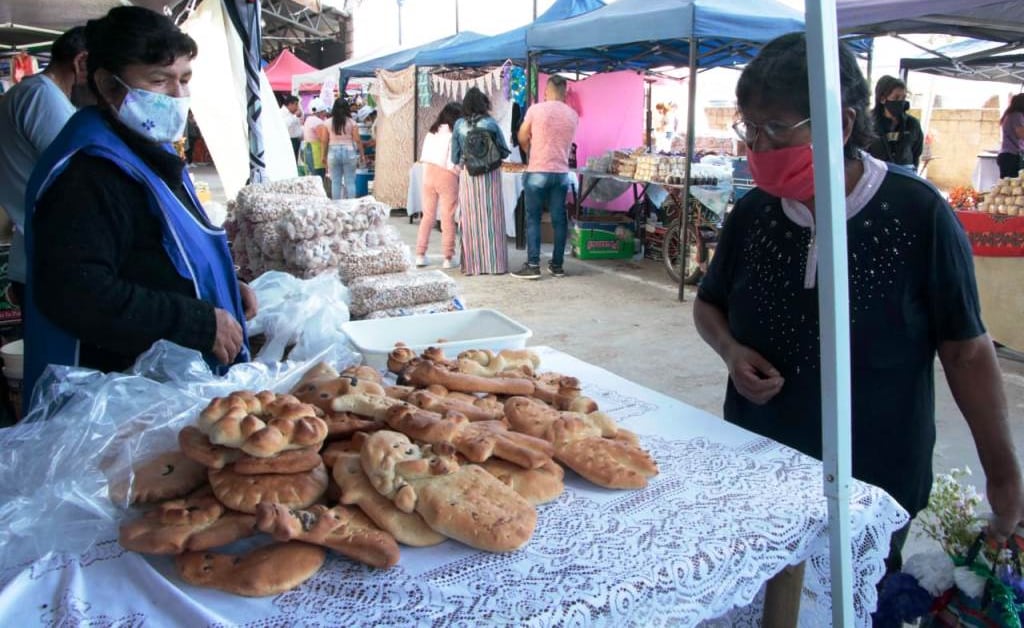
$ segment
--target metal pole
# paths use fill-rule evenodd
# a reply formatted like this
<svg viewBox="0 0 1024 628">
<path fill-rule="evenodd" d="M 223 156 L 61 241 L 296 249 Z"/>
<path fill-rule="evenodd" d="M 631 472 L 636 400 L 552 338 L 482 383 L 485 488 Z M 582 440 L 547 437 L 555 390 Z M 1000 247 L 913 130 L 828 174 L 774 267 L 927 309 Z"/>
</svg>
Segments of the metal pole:
<svg viewBox="0 0 1024 628">
<path fill-rule="evenodd" d="M 699 52 L 698 47 L 698 40 L 691 33 L 688 46 L 689 63 L 688 78 L 688 109 L 687 132 L 687 148 L 684 177 L 683 200 L 681 211 L 680 237 L 681 261 L 681 273 L 677 299 L 681 302 L 685 301 L 685 281 L 687 274 L 689 247 L 686 236 L 688 222 L 690 195 L 690 184 L 693 160 L 695 155 L 695 121 L 697 66 Z M 695 17 L 690 24 L 696 23 Z"/>
<path fill-rule="evenodd" d="M 457 35 L 460 31 L 459 8 L 459 0 L 454 0 L 455 6 L 455 32 Z"/>
<path fill-rule="evenodd" d="M 533 0 L 533 20 L 536 21 L 538 15 L 537 0 Z"/>
<path fill-rule="evenodd" d="M 402 7 L 404 0 L 396 0 L 397 5 L 398 9 L 398 45 L 401 46 L 402 44 Z"/>
<path fill-rule="evenodd" d="M 851 467 L 851 398 L 849 300 L 844 159 L 840 142 L 842 127 L 835 0 L 812 0 L 806 3 L 806 26 L 815 180 L 815 218 L 819 251 L 818 284 L 819 288 L 821 377 L 824 493 L 828 501 L 832 607 L 832 622 L 835 627 L 854 625 L 851 532 L 849 502 Z"/>
</svg>

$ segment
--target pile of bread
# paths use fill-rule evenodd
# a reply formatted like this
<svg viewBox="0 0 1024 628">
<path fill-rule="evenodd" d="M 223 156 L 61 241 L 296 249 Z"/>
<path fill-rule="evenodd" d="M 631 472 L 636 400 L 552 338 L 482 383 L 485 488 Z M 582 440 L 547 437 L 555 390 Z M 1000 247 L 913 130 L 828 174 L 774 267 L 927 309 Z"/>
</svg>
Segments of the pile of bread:
<svg viewBox="0 0 1024 628">
<path fill-rule="evenodd" d="M 977 210 L 995 214 L 1015 216 L 1024 215 L 1024 174 L 1016 177 L 1008 177 L 1001 179 L 995 188 L 985 195 L 985 199 L 978 205 Z"/>
<path fill-rule="evenodd" d="M 400 345 L 389 357 L 388 369 L 398 376 L 397 385 L 386 385 L 380 373 L 369 366 L 356 367 L 339 374 L 325 364 L 312 368 L 290 394 L 239 392 L 213 400 L 192 425 L 180 430 L 178 451 L 164 453 L 134 471 L 129 501 L 150 506 L 140 517 L 122 524 L 118 540 L 127 549 L 149 554 L 172 554 L 183 581 L 248 596 L 267 596 L 294 588 L 318 571 L 328 550 L 380 569 L 399 562 L 399 545 L 431 546 L 451 538 L 483 551 L 508 552 L 525 546 L 537 525 L 536 505 L 556 499 L 563 491 L 563 464 L 596 485 L 612 489 L 639 489 L 659 470 L 636 437 L 599 410 L 595 401 L 583 396 L 577 379 L 554 373 L 538 374 L 539 358 L 528 350 L 468 351 L 451 360 L 435 347 L 419 355 Z M 274 541 L 241 555 L 212 550 L 261 533 Z"/>
<path fill-rule="evenodd" d="M 232 246 L 232 251 L 242 277 L 250 279 L 270 270 L 284 271 L 302 278 L 308 278 L 327 272 L 340 272 L 344 281 L 347 277 L 406 271 L 409 267 L 409 253 L 396 230 L 386 224 L 390 208 L 370 197 L 347 200 L 330 200 L 319 177 L 302 177 L 281 181 L 249 185 L 243 188 L 229 205 L 229 217 L 225 224 Z"/>
</svg>

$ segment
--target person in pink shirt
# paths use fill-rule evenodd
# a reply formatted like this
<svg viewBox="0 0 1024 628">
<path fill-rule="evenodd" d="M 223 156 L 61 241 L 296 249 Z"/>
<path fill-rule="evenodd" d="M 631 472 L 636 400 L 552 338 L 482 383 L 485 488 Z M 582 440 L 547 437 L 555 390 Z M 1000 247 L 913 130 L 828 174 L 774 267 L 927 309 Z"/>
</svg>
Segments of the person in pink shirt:
<svg viewBox="0 0 1024 628">
<path fill-rule="evenodd" d="M 569 186 L 569 153 L 578 123 L 578 114 L 565 103 L 567 86 L 565 78 L 555 75 L 548 79 L 544 102 L 533 105 L 528 109 L 518 134 L 519 143 L 529 156 L 524 182 L 527 231 L 527 261 L 520 270 L 513 272 L 512 276 L 523 279 L 536 279 L 540 277 L 540 221 L 544 206 L 548 206 L 554 231 L 554 249 L 548 268 L 554 277 L 564 277 L 563 263 L 567 234 L 567 220 L 565 201 Z"/>
</svg>

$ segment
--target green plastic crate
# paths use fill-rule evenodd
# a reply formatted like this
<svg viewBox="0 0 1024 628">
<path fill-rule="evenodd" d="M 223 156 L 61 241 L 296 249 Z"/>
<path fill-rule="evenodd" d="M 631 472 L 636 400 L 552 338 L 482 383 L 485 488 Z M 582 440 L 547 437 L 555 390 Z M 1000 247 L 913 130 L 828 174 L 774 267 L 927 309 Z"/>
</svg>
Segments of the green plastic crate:
<svg viewBox="0 0 1024 628">
<path fill-rule="evenodd" d="M 583 260 L 604 259 L 626 259 L 631 258 L 636 254 L 635 235 L 630 223 L 606 223 L 582 221 L 574 223 L 570 239 L 573 256 Z"/>
</svg>

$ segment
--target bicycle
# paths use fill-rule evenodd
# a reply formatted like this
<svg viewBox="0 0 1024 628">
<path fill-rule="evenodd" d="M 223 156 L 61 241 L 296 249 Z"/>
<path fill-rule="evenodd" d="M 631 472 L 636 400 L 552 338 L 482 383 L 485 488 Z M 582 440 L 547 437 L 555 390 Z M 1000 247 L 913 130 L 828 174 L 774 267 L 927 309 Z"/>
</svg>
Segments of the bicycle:
<svg viewBox="0 0 1024 628">
<path fill-rule="evenodd" d="M 672 203 L 666 210 L 667 225 L 663 246 L 663 261 L 668 274 L 677 285 L 682 280 L 688 285 L 696 285 L 704 275 L 719 234 L 721 219 L 719 215 L 695 199 L 691 199 L 688 210 L 685 242 L 681 241 L 682 217 L 678 203 Z M 687 259 L 687 276 L 683 277 L 683 259 Z"/>
</svg>

